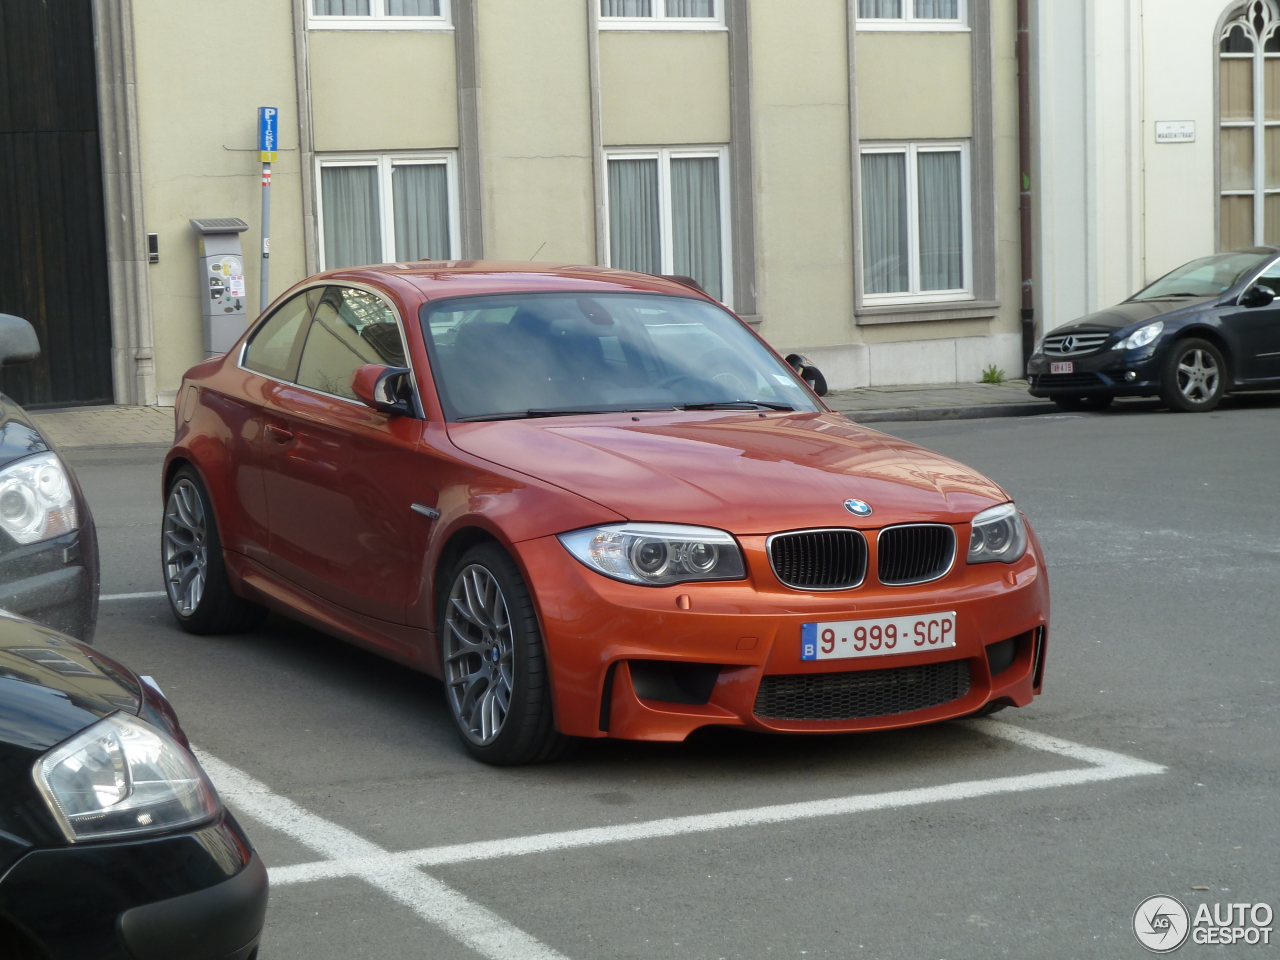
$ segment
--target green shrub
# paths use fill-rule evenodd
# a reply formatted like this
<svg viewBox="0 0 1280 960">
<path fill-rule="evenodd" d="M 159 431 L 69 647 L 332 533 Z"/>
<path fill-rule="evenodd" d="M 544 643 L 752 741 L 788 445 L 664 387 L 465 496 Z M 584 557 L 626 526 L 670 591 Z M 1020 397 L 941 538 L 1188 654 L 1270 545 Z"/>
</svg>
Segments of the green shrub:
<svg viewBox="0 0 1280 960">
<path fill-rule="evenodd" d="M 1006 378 L 1005 372 L 993 363 L 984 369 L 982 376 L 981 382 L 986 383 L 999 384 L 1005 382 Z"/>
</svg>

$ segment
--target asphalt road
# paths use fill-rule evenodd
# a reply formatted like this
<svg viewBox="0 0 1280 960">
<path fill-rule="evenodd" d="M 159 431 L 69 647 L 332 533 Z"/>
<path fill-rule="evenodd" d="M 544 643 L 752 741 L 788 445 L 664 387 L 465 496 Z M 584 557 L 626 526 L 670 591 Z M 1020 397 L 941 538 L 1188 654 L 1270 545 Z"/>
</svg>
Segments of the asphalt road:
<svg viewBox="0 0 1280 960">
<path fill-rule="evenodd" d="M 1054 608 L 1045 695 L 1028 708 L 998 715 L 1010 725 L 1165 767 L 1081 782 L 1082 760 L 954 724 L 891 734 L 801 739 L 707 732 L 682 745 L 590 744 L 569 761 L 511 771 L 472 763 L 454 741 L 437 682 L 273 616 L 258 634 L 196 639 L 177 630 L 162 599 L 104 602 L 97 644 L 161 683 L 197 746 L 275 793 L 253 801 L 271 813 L 241 817 L 272 869 L 325 860 L 316 850 L 372 851 L 361 869 L 276 870 L 262 960 L 380 957 L 475 958 L 470 941 L 492 956 L 595 958 L 1118 958 L 1146 956 L 1130 929 L 1134 910 L 1148 895 L 1168 893 L 1188 904 L 1265 901 L 1280 912 L 1277 805 L 1280 764 L 1280 628 L 1280 403 L 1264 400 L 1198 416 L 1143 412 L 887 425 L 888 431 L 957 457 L 1001 482 L 1032 520 L 1048 553 Z M 159 450 L 122 450 L 71 454 L 98 520 L 104 561 L 103 594 L 158 590 Z M 890 792 L 901 791 L 898 805 L 850 802 L 844 812 L 814 817 L 812 807 L 703 823 L 713 829 L 643 828 L 639 840 L 607 828 L 585 840 L 523 841 L 533 835 Z M 431 855 L 426 872 L 379 854 L 512 838 L 512 842 Z M 1272 946 L 1183 946 L 1179 955 L 1267 957 L 1280 950 Z M 1009 788 L 955 786 L 996 780 Z"/>
</svg>

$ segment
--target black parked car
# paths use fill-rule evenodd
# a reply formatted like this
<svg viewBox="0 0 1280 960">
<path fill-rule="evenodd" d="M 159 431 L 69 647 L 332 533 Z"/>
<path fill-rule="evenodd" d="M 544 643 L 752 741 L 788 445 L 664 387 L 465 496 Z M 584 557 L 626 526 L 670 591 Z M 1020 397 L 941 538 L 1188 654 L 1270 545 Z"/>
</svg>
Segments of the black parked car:
<svg viewBox="0 0 1280 960">
<path fill-rule="evenodd" d="M 268 888 L 266 870 L 240 827 L 224 807 L 193 754 L 173 710 L 156 685 L 109 658 L 45 626 L 0 612 L 0 959 L 27 960 L 254 960 L 265 913 Z"/>
<path fill-rule="evenodd" d="M 1037 344 L 1028 366 L 1031 395 L 1050 398 L 1062 408 L 1105 408 L 1116 396 L 1158 396 L 1175 411 L 1202 412 L 1215 408 L 1227 391 L 1280 388 L 1280 302 L 1273 302 L 1280 291 L 1280 248 L 1261 247 L 1202 258 L 1183 265 L 1118 305 L 1052 331 Z"/>
<path fill-rule="evenodd" d="M 0 393 L 0 609 L 28 616 L 89 643 L 96 623 L 99 588 L 99 555 L 94 521 L 74 473 L 19 405 Z M 34 329 L 25 320 L 0 313 L 0 365 L 7 366 L 35 359 L 41 350 Z"/>
</svg>

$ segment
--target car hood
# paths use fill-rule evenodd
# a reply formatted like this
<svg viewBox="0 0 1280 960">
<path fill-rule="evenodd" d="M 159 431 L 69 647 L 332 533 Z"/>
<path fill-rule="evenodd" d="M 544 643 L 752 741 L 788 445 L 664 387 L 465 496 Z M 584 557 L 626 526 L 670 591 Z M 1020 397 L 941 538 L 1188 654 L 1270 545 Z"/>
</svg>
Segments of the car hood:
<svg viewBox="0 0 1280 960">
<path fill-rule="evenodd" d="M 1127 301 L 1081 318 L 1068 325 L 1053 329 L 1052 334 L 1121 329 L 1153 318 L 1188 312 L 1216 298 L 1213 297 L 1197 298 L 1156 299 L 1141 301 Z"/>
<path fill-rule="evenodd" d="M 117 662 L 51 629 L 0 610 L 0 754 L 4 746 L 29 751 L 44 751 L 108 714 L 120 710 L 136 715 L 141 707 L 141 690 L 136 676 Z"/>
<path fill-rule="evenodd" d="M 35 454 L 48 451 L 51 447 L 35 427 L 23 407 L 0 393 L 0 469 L 13 461 Z"/>
<path fill-rule="evenodd" d="M 982 509 L 1009 499 L 996 484 L 961 464 L 901 440 L 861 427 L 837 414 L 769 414 L 648 413 L 636 415 L 606 415 L 450 424 L 450 438 L 459 448 L 494 463 L 552 482 L 634 521 L 670 522 L 712 526 L 745 536 L 815 526 L 856 526 L 872 528 L 908 521 L 965 522 Z M 856 520 L 842 505 L 850 497 L 866 501 L 875 511 L 868 520 Z"/>
</svg>

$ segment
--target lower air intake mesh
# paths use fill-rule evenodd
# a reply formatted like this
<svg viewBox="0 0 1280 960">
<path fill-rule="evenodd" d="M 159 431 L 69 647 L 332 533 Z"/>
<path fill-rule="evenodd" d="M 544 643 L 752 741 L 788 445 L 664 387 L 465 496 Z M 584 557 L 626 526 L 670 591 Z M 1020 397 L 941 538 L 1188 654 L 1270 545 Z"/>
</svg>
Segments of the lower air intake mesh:
<svg viewBox="0 0 1280 960">
<path fill-rule="evenodd" d="M 754 707 L 754 714 L 763 719 L 800 720 L 846 720 L 902 714 L 934 707 L 964 697 L 970 690 L 969 661 L 961 659 L 911 667 L 823 674 L 769 675 L 762 679 Z"/>
</svg>

